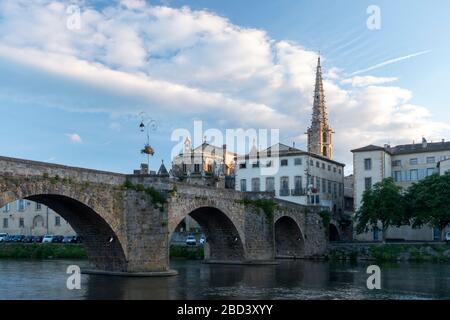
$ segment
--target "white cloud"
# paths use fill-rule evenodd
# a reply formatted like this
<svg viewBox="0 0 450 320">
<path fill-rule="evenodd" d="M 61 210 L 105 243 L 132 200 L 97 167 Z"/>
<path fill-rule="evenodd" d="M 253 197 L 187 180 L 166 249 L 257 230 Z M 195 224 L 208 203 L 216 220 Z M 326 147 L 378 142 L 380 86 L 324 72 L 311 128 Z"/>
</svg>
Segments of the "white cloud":
<svg viewBox="0 0 450 320">
<path fill-rule="evenodd" d="M 17 65 L 17 69 L 24 68 L 37 74 L 35 78 L 24 72 L 25 76 L 13 75 L 20 80 L 20 86 L 8 87 L 8 80 L 0 89 L 0 95 L 11 96 L 77 112 L 103 112 L 116 116 L 137 115 L 141 110 L 164 119 L 185 119 L 186 126 L 191 126 L 193 118 L 207 121 L 209 127 L 259 127 L 280 128 L 283 137 L 297 137 L 298 141 L 304 141 L 303 135 L 310 121 L 317 54 L 299 44 L 270 38 L 264 30 L 240 27 L 225 18 L 204 10 L 192 10 L 187 7 L 176 9 L 163 6 L 154 6 L 139 0 L 125 0 L 109 5 L 100 11 L 90 6 L 82 7 L 82 29 L 74 31 L 66 29 L 65 5 L 57 1 L 39 0 L 32 2 L 21 0 L 0 0 L 0 63 Z M 444 123 L 434 120 L 426 107 L 414 105 L 412 91 L 391 85 L 397 77 L 356 76 L 346 79 L 341 78 L 344 70 L 328 65 L 325 74 L 325 86 L 330 122 L 336 132 L 335 158 L 341 161 L 351 162 L 350 149 L 369 143 L 402 142 L 426 135 L 437 139 L 449 134 L 450 128 Z M 422 52 L 384 62 L 353 74 L 364 72 L 426 53 Z M 42 86 L 33 86 L 31 81 L 39 81 Z"/>
<path fill-rule="evenodd" d="M 66 135 L 69 139 L 71 142 L 76 143 L 81 143 L 82 141 L 82 140 L 79 134 L 75 133 L 69 133 L 71 134 L 66 134 Z"/>
</svg>

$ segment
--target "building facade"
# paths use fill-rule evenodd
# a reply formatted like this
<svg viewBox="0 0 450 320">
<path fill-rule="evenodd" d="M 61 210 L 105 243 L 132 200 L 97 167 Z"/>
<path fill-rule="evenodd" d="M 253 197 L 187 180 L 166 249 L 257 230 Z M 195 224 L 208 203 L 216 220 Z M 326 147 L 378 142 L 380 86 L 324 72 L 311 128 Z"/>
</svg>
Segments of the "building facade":
<svg viewBox="0 0 450 320">
<path fill-rule="evenodd" d="M 250 155 L 237 157 L 236 174 L 236 190 L 244 192 L 271 192 L 277 198 L 305 205 L 318 205 L 327 207 L 334 213 L 341 213 L 343 209 L 344 189 L 344 164 L 329 159 L 324 157 L 282 144 L 278 144 L 276 148 L 272 147 L 257 153 L 256 158 Z M 261 174 L 261 168 L 278 166 L 276 173 L 265 176 Z M 273 155 L 273 149 L 277 149 L 277 154 Z"/>
<path fill-rule="evenodd" d="M 6 205 L 0 209 L 0 233 L 7 233 L 10 235 L 25 235 L 42 236 L 46 234 L 69 236 L 77 235 L 71 227 L 64 219 L 51 209 L 39 203 L 21 199 Z"/>
<path fill-rule="evenodd" d="M 236 154 L 227 150 L 227 145 L 220 147 L 209 144 L 205 142 L 195 148 L 192 145 L 191 141 L 187 138 L 184 143 L 184 147 L 180 154 L 172 159 L 172 170 L 178 174 L 189 176 L 196 175 L 207 175 L 226 176 L 232 174 L 235 168 L 235 158 Z"/>
<path fill-rule="evenodd" d="M 386 178 L 392 177 L 397 185 L 401 187 L 404 191 L 415 182 L 440 171 L 438 164 L 442 164 L 441 167 L 449 169 L 446 159 L 450 159 L 450 143 L 443 140 L 440 142 L 430 143 L 424 138 L 421 143 L 406 144 L 392 147 L 388 145 L 382 146 L 370 145 L 353 150 L 354 189 L 355 211 L 359 209 L 364 191 Z M 403 226 L 399 228 L 394 227 L 390 228 L 386 231 L 386 239 L 399 240 L 407 240 L 428 241 L 439 240 L 439 231 L 428 226 L 418 229 L 414 229 L 409 226 Z M 371 232 L 355 235 L 355 239 L 369 241 L 382 239 L 382 235 L 380 229 L 376 229 Z"/>
</svg>

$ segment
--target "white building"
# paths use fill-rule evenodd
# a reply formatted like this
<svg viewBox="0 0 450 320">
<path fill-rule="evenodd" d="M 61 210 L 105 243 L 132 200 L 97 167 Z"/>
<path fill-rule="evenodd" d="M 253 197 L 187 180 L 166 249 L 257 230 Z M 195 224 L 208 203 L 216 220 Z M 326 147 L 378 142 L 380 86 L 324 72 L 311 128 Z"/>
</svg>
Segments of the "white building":
<svg viewBox="0 0 450 320">
<path fill-rule="evenodd" d="M 443 161 L 450 158 L 450 142 L 443 141 L 435 143 L 428 143 L 425 138 L 421 143 L 417 143 L 400 145 L 393 147 L 386 145 L 384 147 L 372 145 L 367 146 L 353 150 L 354 189 L 355 211 L 360 208 L 363 192 L 378 182 L 381 182 L 384 178 L 392 177 L 396 183 L 405 190 L 412 184 L 432 174 L 439 172 L 438 162 L 441 164 L 442 171 L 450 169 L 449 161 Z M 389 228 L 386 233 L 386 239 L 419 240 L 426 240 L 430 241 L 439 239 L 439 231 L 427 226 L 419 229 L 413 229 L 408 226 L 403 226 L 399 228 Z M 356 240 L 382 240 L 381 230 L 373 230 L 372 232 L 354 236 Z"/>
<path fill-rule="evenodd" d="M 344 178 L 344 164 L 292 147 L 282 144 L 278 144 L 260 152 L 258 152 L 256 158 L 250 155 L 237 157 L 236 177 L 236 190 L 246 192 L 272 192 L 277 198 L 305 205 L 314 204 L 328 207 L 332 211 L 337 213 L 342 212 L 343 206 Z M 277 165 L 278 169 L 275 174 L 267 176 L 262 175 L 261 168 L 266 167 L 267 168 Z M 273 157 L 272 150 L 278 148 L 278 154 Z M 273 163 L 278 160 L 278 164 Z"/>
<path fill-rule="evenodd" d="M 39 203 L 21 199 L 3 206 L 0 210 L 0 233 L 7 233 L 11 235 L 26 235 L 41 236 L 48 234 L 68 236 L 77 235 L 66 220 L 65 220 L 51 209 Z"/>
<path fill-rule="evenodd" d="M 344 185 L 344 164 L 332 160 L 332 139 L 333 131 L 328 123 L 322 77 L 320 58 L 318 60 L 311 127 L 307 129 L 308 139 L 308 152 L 282 144 L 277 144 L 265 150 L 256 150 L 255 144 L 248 155 L 237 157 L 235 175 L 235 190 L 250 192 L 273 192 L 277 198 L 305 205 L 319 205 L 328 207 L 335 214 L 343 213 Z M 266 174 L 260 169 L 274 167 L 278 168 L 272 173 Z"/>
</svg>

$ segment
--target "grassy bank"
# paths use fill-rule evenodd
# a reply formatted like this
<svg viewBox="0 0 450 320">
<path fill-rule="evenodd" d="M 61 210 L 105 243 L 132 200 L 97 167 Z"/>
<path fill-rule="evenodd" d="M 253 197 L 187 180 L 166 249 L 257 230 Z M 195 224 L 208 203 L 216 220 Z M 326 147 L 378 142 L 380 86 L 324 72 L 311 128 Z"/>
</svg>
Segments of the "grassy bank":
<svg viewBox="0 0 450 320">
<path fill-rule="evenodd" d="M 450 262 L 450 245 L 440 244 L 378 244 L 362 246 L 363 245 L 353 245 L 349 244 L 344 246 L 331 247 L 328 253 L 329 260 L 348 260 L 352 261 L 365 260 L 372 260 L 382 262 L 406 261 L 423 262 L 427 261 L 434 262 L 441 262 L 446 263 Z"/>
<path fill-rule="evenodd" d="M 55 243 L 39 244 L 7 243 L 0 243 L 0 258 L 35 259 L 83 259 L 87 258 L 86 252 L 82 244 L 59 244 Z M 172 245 L 170 248 L 170 258 L 179 258 L 193 260 L 202 260 L 204 257 L 203 247 L 189 247 Z"/>
<path fill-rule="evenodd" d="M 192 260 L 200 260 L 204 259 L 204 252 L 203 247 L 188 247 L 184 246 L 172 245 L 170 248 L 170 258 L 180 258 Z"/>
<path fill-rule="evenodd" d="M 47 259 L 51 258 L 58 259 L 83 259 L 87 258 L 83 245 L 77 244 L 58 244 L 56 243 L 40 244 L 5 243 L 0 243 L 0 258 L 41 259 Z"/>
</svg>

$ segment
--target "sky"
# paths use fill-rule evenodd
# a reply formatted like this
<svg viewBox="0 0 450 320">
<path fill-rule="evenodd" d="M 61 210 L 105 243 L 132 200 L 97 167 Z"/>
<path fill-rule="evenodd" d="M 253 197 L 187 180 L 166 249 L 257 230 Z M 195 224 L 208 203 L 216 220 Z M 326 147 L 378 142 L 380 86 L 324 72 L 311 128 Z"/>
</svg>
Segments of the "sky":
<svg viewBox="0 0 450 320">
<path fill-rule="evenodd" d="M 370 144 L 397 144 L 417 142 L 425 137 L 430 141 L 450 140 L 450 91 L 448 86 L 450 43 L 447 39 L 450 28 L 450 2 L 446 0 L 422 1 L 398 1 L 266 0 L 174 0 L 154 1 L 132 0 L 110 1 L 0 0 L 0 108 L 2 123 L 0 127 L 0 155 L 126 173 L 130 173 L 147 159 L 140 153 L 147 136 L 138 129 L 142 117 L 157 124 L 149 131 L 150 143 L 156 152 L 149 166 L 156 171 L 163 159 L 169 167 L 172 153 L 180 141 L 171 141 L 173 131 L 184 128 L 192 132 L 194 120 L 202 121 L 204 129 L 280 129 L 280 142 L 306 149 L 306 131 L 311 119 L 315 70 L 319 50 L 322 60 L 325 92 L 330 124 L 334 131 L 334 160 L 345 163 L 347 175 L 352 169 L 351 149 Z"/>
</svg>

